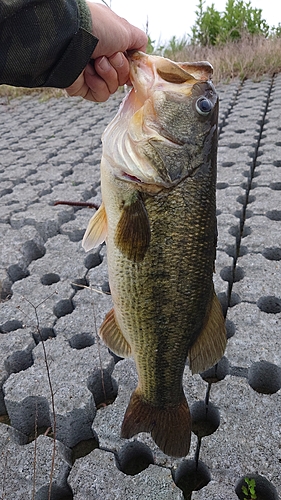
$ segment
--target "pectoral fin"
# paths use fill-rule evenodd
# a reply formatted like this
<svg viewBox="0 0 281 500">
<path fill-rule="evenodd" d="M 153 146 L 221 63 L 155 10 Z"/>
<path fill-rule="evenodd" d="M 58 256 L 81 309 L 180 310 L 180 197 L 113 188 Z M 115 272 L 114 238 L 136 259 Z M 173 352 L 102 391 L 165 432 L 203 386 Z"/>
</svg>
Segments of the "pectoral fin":
<svg viewBox="0 0 281 500">
<path fill-rule="evenodd" d="M 149 246 L 150 240 L 150 226 L 148 216 L 143 202 L 140 193 L 134 193 L 131 199 L 124 204 L 121 216 L 116 229 L 115 238 L 115 243 L 119 250 L 130 260 L 136 262 L 142 261 Z"/>
<path fill-rule="evenodd" d="M 107 221 L 105 209 L 103 202 L 98 210 L 90 220 L 82 241 L 82 245 L 86 252 L 93 248 L 98 246 L 105 241 L 107 234 Z"/>
<path fill-rule="evenodd" d="M 124 357 L 131 357 L 131 348 L 130 346 L 124 337 L 121 331 L 116 322 L 114 314 L 114 309 L 111 309 L 105 318 L 100 328 L 99 335 L 110 350 L 114 352 L 117 356 Z"/>
<path fill-rule="evenodd" d="M 207 314 L 205 325 L 199 336 L 190 349 L 188 355 L 190 368 L 193 374 L 196 373 L 202 372 L 209 368 L 219 361 L 219 359 L 223 356 L 226 345 L 226 335 L 225 322 L 219 300 L 214 292 L 211 306 Z"/>
</svg>

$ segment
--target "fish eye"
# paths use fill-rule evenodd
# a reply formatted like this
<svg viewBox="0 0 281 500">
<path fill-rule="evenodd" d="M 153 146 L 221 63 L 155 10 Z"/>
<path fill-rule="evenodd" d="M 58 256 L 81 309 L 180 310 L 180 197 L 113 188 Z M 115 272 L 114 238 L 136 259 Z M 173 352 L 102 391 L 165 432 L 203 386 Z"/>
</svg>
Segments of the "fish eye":
<svg viewBox="0 0 281 500">
<path fill-rule="evenodd" d="M 211 111 L 213 106 L 211 101 L 207 98 L 202 96 L 203 97 L 198 98 L 195 104 L 195 107 L 198 113 L 203 116 L 207 116 L 210 112 Z"/>
</svg>

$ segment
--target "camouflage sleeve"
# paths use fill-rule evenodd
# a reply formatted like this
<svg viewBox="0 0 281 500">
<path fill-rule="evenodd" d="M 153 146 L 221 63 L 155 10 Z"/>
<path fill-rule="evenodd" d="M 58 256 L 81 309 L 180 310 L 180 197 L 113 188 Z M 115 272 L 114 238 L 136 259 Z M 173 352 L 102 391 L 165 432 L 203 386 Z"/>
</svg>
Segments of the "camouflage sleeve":
<svg viewBox="0 0 281 500">
<path fill-rule="evenodd" d="M 72 84 L 83 70 L 89 60 L 92 53 L 98 42 L 97 38 L 92 35 L 92 25 L 90 13 L 85 0 L 0 0 L 0 82 L 16 86 L 33 87 L 43 86 L 65 88 Z"/>
</svg>

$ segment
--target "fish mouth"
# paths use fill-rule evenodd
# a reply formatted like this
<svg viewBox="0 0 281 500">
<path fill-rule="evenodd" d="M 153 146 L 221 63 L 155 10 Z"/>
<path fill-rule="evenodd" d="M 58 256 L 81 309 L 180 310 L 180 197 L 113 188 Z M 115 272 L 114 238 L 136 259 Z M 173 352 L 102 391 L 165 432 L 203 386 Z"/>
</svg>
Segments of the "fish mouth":
<svg viewBox="0 0 281 500">
<path fill-rule="evenodd" d="M 130 51 L 126 54 L 128 59 L 130 68 L 130 80 L 133 87 L 122 102 L 118 113 L 103 134 L 103 154 L 112 168 L 113 175 L 121 180 L 140 185 L 140 189 L 154 190 L 168 189 L 176 185 L 188 175 L 192 175 L 191 168 L 188 173 L 182 171 L 182 167 L 166 166 L 162 155 L 179 154 L 184 148 L 187 142 L 186 135 L 174 133 L 174 129 L 163 118 L 159 120 L 159 102 L 170 99 L 185 102 L 193 97 L 193 89 L 196 84 L 209 81 L 214 70 L 209 62 L 179 63 L 162 57 L 149 55 L 139 51 Z"/>
<path fill-rule="evenodd" d="M 136 93 L 138 93 L 140 101 L 145 101 L 150 95 L 152 90 L 158 89 L 167 91 L 174 89 L 174 84 L 177 84 L 177 92 L 186 95 L 191 95 L 193 85 L 201 81 L 207 81 L 211 79 L 213 72 L 213 67 L 208 61 L 192 62 L 175 62 L 166 58 L 157 56 L 149 55 L 140 51 L 129 51 L 126 53 L 130 66 L 130 79 Z M 170 89 L 168 84 L 171 84 Z"/>
</svg>

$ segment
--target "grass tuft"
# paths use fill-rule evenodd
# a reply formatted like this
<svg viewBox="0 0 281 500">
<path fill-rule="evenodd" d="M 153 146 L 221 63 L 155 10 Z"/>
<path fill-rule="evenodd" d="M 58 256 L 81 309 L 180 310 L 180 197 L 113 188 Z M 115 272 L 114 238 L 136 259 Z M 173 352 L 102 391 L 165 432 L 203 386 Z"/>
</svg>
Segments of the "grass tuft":
<svg viewBox="0 0 281 500">
<path fill-rule="evenodd" d="M 245 36 L 240 40 L 223 45 L 200 47 L 202 46 L 186 45 L 182 50 L 177 52 L 176 57 L 176 61 L 190 61 L 207 60 L 214 66 L 214 83 L 224 83 L 236 78 L 240 78 L 242 80 L 251 78 L 255 81 L 260 81 L 265 74 L 271 75 L 281 72 L 281 38 L 277 37 L 271 38 L 267 38 L 258 35 L 254 36 Z M 166 57 L 169 54 L 165 53 Z"/>
</svg>

